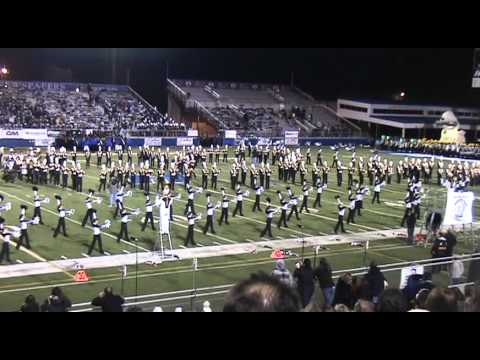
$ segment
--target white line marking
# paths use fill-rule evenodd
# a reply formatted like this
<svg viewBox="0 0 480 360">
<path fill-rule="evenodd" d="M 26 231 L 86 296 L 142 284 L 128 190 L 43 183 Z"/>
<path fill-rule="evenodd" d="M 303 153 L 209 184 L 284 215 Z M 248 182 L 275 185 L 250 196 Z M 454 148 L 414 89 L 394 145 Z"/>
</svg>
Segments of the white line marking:
<svg viewBox="0 0 480 360">
<path fill-rule="evenodd" d="M 19 264 L 24 264 L 24 262 L 22 261 L 17 259 L 16 262 Z"/>
<path fill-rule="evenodd" d="M 90 258 L 90 256 L 84 253 L 81 254 L 81 255 L 86 258 Z"/>
<path fill-rule="evenodd" d="M 105 251 L 104 250 L 104 254 L 108 256 L 112 256 L 111 255 L 109 252 Z"/>
<path fill-rule="evenodd" d="M 67 260 L 69 259 L 65 256 L 64 256 L 59 257 L 63 260 Z"/>
<path fill-rule="evenodd" d="M 126 254 L 130 254 L 130 252 L 126 250 L 122 250 L 122 252 Z"/>
</svg>

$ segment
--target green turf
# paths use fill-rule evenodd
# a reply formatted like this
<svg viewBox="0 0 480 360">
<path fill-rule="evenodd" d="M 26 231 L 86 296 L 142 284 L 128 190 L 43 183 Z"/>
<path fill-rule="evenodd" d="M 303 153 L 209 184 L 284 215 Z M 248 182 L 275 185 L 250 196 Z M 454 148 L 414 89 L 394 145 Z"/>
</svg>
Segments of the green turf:
<svg viewBox="0 0 480 360">
<path fill-rule="evenodd" d="M 45 225 L 30 226 L 29 230 L 34 256 L 12 249 L 12 259 L 27 262 L 37 262 L 39 257 L 50 261 L 59 259 L 63 256 L 70 258 L 80 258 L 87 252 L 93 232 L 80 226 L 85 210 L 83 203 L 86 195 L 49 186 L 42 186 L 39 194 L 51 197 L 52 203 L 42 206 Z M 212 286 L 233 283 L 256 271 L 272 271 L 273 262 L 266 258 L 266 254 L 257 255 L 207 259 L 201 261 L 198 277 L 198 286 Z M 398 228 L 403 214 L 403 206 L 392 206 L 403 203 L 406 186 L 406 181 L 399 185 L 395 183 L 388 185 L 382 193 L 382 205 L 371 205 L 367 197 L 362 217 L 357 219 L 357 224 L 345 228 L 353 233 Z M 345 195 L 347 187 L 345 174 L 343 188 L 336 187 L 336 174 L 332 171 L 329 176 L 330 189 L 322 197 L 323 208 L 316 212 L 301 215 L 302 233 L 307 235 L 300 235 L 296 220 L 291 220 L 289 229 L 273 230 L 275 237 L 292 238 L 332 234 L 337 217 L 335 195 Z M 202 234 L 203 220 L 198 223 L 195 241 L 202 245 L 226 244 L 260 240 L 259 235 L 264 226 L 265 213 L 252 213 L 253 195 L 243 203 L 245 218 L 230 219 L 231 226 L 215 226 L 217 232 L 215 236 Z M 150 273 L 139 280 L 139 293 L 143 294 L 187 289 L 192 286 L 191 264 L 187 261 L 173 264 L 164 264 L 157 268 L 141 266 L 140 271 Z M 3 290 L 72 283 L 71 276 L 64 273 L 46 276 L 34 276 L 0 281 L 0 309 L 10 311 L 15 310 L 28 292 L 43 300 L 49 289 L 29 290 L 1 294 Z M 429 258 L 429 249 L 417 248 L 399 248 L 403 244 L 396 240 L 383 240 L 374 244 L 381 247 L 369 253 L 369 258 L 381 264 Z M 87 301 L 104 286 L 111 285 L 120 288 L 119 269 L 90 270 L 93 283 L 68 287 L 66 291 L 75 302 Z M 21 203 L 29 205 L 28 216 L 33 212 L 31 185 L 19 182 L 9 185 L 0 180 L 0 191 L 13 205 L 12 210 L 3 214 L 9 225 L 16 225 Z M 330 259 L 335 270 L 363 266 L 363 250 L 353 250 L 345 246 L 334 246 Z M 182 200 L 173 203 L 176 219 L 172 227 L 172 237 L 175 248 L 179 248 L 185 240 L 187 226 L 183 215 L 186 199 L 182 184 L 177 184 L 176 191 L 182 192 Z M 66 207 L 77 208 L 77 213 L 67 221 L 68 239 L 61 236 L 54 240 L 52 234 L 58 220 L 54 194 L 62 195 Z M 117 243 L 116 238 L 120 226 L 118 221 L 113 221 L 112 226 L 103 237 L 105 250 L 112 254 L 122 254 L 126 251 L 131 253 L 135 252 L 135 245 L 125 242 Z M 139 239 L 138 246 L 142 249 L 152 250 L 156 240 L 156 233 L 149 229 L 144 234 L 140 230 L 141 215 L 128 225 L 130 233 Z M 221 199 L 220 188 L 225 187 L 228 193 L 233 194 L 229 182 L 229 164 L 220 163 L 221 171 L 218 192 L 212 192 L 214 202 Z M 269 195 L 278 205 L 277 188 L 286 193 L 286 187 L 291 185 L 278 181 L 277 169 L 274 165 L 273 169 L 271 189 L 262 196 L 262 202 Z M 98 169 L 93 164 L 83 181 L 84 192 L 98 187 Z M 108 194 L 98 194 L 104 198 L 103 204 L 95 206 L 100 221 L 112 218 L 113 209 L 108 208 Z M 132 198 L 125 198 L 125 205 L 130 208 L 144 210 L 144 195 L 138 189 Z M 203 193 L 196 198 L 195 205 L 198 212 L 205 213 L 206 198 Z M 445 190 L 434 185 L 426 187 L 433 197 L 440 198 Z M 125 284 L 125 295 L 134 295 L 134 279 L 126 279 Z M 471 252 L 471 244 L 462 243 L 457 252 Z M 333 152 L 329 149 L 323 149 L 323 157 L 331 161 Z M 369 150 L 358 150 L 357 154 L 365 159 L 370 156 Z M 299 175 L 293 189 L 300 197 Z M 200 186 L 201 178 L 194 180 L 194 186 Z M 349 159 L 349 153 L 345 152 L 341 155 Z M 396 246 L 391 249 L 384 248 L 392 244 Z M 311 153 L 314 161 L 317 154 Z M 307 180 L 312 179 L 309 171 Z M 264 264 L 257 260 L 264 258 Z M 397 162 L 400 157 L 393 157 Z M 227 267 L 220 265 L 230 263 Z M 231 203 L 230 212 L 234 209 Z"/>
</svg>

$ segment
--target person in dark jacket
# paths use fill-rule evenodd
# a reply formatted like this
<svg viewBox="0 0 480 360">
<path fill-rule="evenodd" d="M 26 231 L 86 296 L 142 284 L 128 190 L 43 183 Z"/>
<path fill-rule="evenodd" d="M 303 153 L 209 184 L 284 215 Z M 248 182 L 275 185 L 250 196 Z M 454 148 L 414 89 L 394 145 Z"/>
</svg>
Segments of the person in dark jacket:
<svg viewBox="0 0 480 360">
<path fill-rule="evenodd" d="M 408 305 L 406 300 L 404 296 L 400 290 L 396 289 L 386 289 L 380 297 L 379 302 L 377 306 L 377 313 L 406 313 L 408 310 Z"/>
<path fill-rule="evenodd" d="M 112 288 L 106 288 L 105 290 L 92 300 L 92 305 L 97 306 L 102 308 L 102 312 L 109 313 L 114 313 L 123 312 L 123 305 L 125 302 L 124 298 L 119 295 L 115 295 Z"/>
<path fill-rule="evenodd" d="M 20 312 L 28 313 L 35 312 L 40 312 L 40 307 L 35 298 L 33 295 L 29 295 L 25 300 L 25 302 L 22 306 L 20 310 Z"/>
<path fill-rule="evenodd" d="M 324 297 L 324 301 L 325 305 L 331 306 L 333 302 L 334 292 L 335 289 L 334 284 L 332 277 L 332 270 L 330 265 L 324 257 L 320 261 L 319 266 L 315 269 L 314 274 L 314 278 L 318 280 L 319 286 L 322 291 Z"/>
<path fill-rule="evenodd" d="M 342 304 L 347 306 L 352 310 L 356 301 L 353 293 L 352 282 L 352 275 L 348 273 L 342 276 L 337 282 L 337 285 L 335 289 L 335 293 L 333 303 L 332 305 L 334 306 Z"/>
<path fill-rule="evenodd" d="M 380 296 L 383 292 L 385 288 L 385 278 L 384 276 L 374 261 L 373 263 L 372 261 L 369 271 L 365 277 L 368 282 L 368 286 L 372 297 L 372 303 L 377 304 Z"/>
<path fill-rule="evenodd" d="M 467 282 L 471 283 L 475 283 L 480 281 L 480 255 L 476 255 L 471 258 L 473 259 L 470 263 L 468 275 Z M 476 249 L 475 253 L 480 253 L 480 249 Z"/>
<path fill-rule="evenodd" d="M 68 312 L 72 305 L 71 301 L 65 296 L 60 288 L 56 287 L 52 290 L 51 295 L 44 303 L 41 308 L 41 312 Z"/>
<path fill-rule="evenodd" d="M 307 307 L 311 300 L 314 292 L 314 280 L 313 271 L 310 259 L 305 259 L 303 264 L 297 264 L 297 268 L 294 273 L 293 276 L 297 283 L 297 290 L 300 296 L 302 303 L 303 308 Z"/>
</svg>

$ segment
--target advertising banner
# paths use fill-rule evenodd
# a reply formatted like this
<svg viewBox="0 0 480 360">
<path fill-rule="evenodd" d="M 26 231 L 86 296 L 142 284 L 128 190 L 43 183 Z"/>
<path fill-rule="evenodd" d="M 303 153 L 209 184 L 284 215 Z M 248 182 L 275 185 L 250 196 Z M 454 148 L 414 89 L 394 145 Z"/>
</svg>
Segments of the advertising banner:
<svg viewBox="0 0 480 360">
<path fill-rule="evenodd" d="M 193 146 L 193 138 L 188 138 L 180 137 L 178 138 L 177 139 L 177 147 L 189 146 Z"/>
<path fill-rule="evenodd" d="M 155 147 L 161 147 L 162 145 L 162 138 L 153 137 L 151 138 L 145 138 L 144 146 Z"/>
<path fill-rule="evenodd" d="M 16 139 L 31 140 L 44 139 L 48 139 L 48 133 L 46 129 L 23 129 L 21 130 L 0 130 L 0 139 Z"/>
</svg>

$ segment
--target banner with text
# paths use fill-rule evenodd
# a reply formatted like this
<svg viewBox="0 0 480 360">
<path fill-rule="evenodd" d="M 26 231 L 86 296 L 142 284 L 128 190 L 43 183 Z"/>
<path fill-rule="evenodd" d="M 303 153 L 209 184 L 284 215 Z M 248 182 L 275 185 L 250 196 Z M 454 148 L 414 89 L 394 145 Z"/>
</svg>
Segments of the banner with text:
<svg viewBox="0 0 480 360">
<path fill-rule="evenodd" d="M 189 131 L 188 129 L 188 137 L 198 137 L 199 135 L 199 134 L 198 130 L 194 129 L 190 129 Z"/>
<path fill-rule="evenodd" d="M 444 224 L 446 226 L 452 226 L 472 224 L 473 222 L 473 206 L 475 195 L 473 192 L 461 192 L 449 191 L 445 215 Z"/>
<path fill-rule="evenodd" d="M 193 143 L 193 138 L 188 138 L 181 137 L 177 138 L 177 145 L 178 147 L 187 146 L 193 146 L 194 142 Z"/>
<path fill-rule="evenodd" d="M 299 132 L 297 131 L 285 131 L 285 145 L 290 146 L 298 146 L 299 144 Z"/>
<path fill-rule="evenodd" d="M 162 145 L 162 138 L 158 138 L 155 137 L 151 138 L 145 138 L 144 146 L 155 147 L 161 147 Z"/>
<path fill-rule="evenodd" d="M 46 129 L 23 129 L 21 130 L 0 130 L 0 139 L 16 139 L 31 140 L 44 139 L 48 139 L 48 133 Z"/>
<path fill-rule="evenodd" d="M 225 139 L 236 139 L 237 137 L 237 131 L 235 130 L 226 130 L 225 133 Z"/>
</svg>

